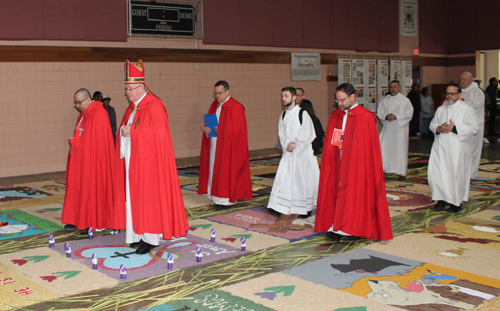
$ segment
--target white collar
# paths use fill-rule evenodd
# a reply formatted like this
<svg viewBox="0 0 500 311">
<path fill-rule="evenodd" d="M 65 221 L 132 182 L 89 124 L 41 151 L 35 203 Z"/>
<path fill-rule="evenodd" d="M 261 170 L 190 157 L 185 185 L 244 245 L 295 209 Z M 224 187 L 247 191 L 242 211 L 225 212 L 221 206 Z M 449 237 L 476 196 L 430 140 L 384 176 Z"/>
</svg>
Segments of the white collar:
<svg viewBox="0 0 500 311">
<path fill-rule="evenodd" d="M 458 102 L 463 100 L 460 99 L 450 104 L 445 100 L 443 104 L 447 106 L 452 106 L 456 104 Z"/>
<path fill-rule="evenodd" d="M 134 102 L 134 105 L 137 106 L 147 94 L 147 92 L 136 102 Z"/>
<path fill-rule="evenodd" d="M 356 107 L 357 105 L 358 107 L 358 103 L 356 101 L 353 106 L 352 106 L 346 110 L 342 109 L 344 112 L 345 112 Z"/>
<path fill-rule="evenodd" d="M 479 88 L 478 84 L 476 82 L 472 82 L 467 88 L 462 89 L 462 91 L 467 91 L 475 88 Z"/>
<path fill-rule="evenodd" d="M 224 102 L 220 103 L 219 102 L 219 106 L 221 106 L 230 99 L 230 94 L 228 97 Z"/>
</svg>

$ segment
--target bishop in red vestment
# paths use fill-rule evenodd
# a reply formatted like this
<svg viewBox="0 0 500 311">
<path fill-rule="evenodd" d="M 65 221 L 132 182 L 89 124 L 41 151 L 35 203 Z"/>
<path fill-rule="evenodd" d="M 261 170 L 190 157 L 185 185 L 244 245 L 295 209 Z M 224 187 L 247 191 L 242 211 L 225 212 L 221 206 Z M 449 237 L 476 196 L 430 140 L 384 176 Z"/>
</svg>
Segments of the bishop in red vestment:
<svg viewBox="0 0 500 311">
<path fill-rule="evenodd" d="M 350 84 L 344 83 L 337 88 L 336 97 L 340 107 L 332 113 L 328 123 L 322 157 L 315 228 L 315 232 L 327 232 L 327 237 L 335 241 L 342 239 L 359 238 L 386 240 L 393 239 L 385 187 L 385 181 L 381 156 L 380 144 L 376 126 L 376 120 L 374 114 L 368 110 L 358 105 L 355 101 L 355 88 Z M 334 129 L 344 130 L 343 139 L 341 147 L 331 144 L 336 142 L 332 141 Z"/>
<path fill-rule="evenodd" d="M 119 225 L 114 227 L 126 228 L 126 242 L 140 254 L 147 254 L 155 247 L 159 245 L 160 239 L 169 239 L 186 235 L 188 224 L 176 167 L 175 158 L 168 121 L 168 115 L 163 102 L 158 98 L 146 92 L 144 73 L 144 65 L 141 61 L 135 66 L 126 61 L 126 94 L 130 101 L 130 105 L 127 109 L 120 124 L 120 139 L 117 139 L 117 196 L 116 203 L 119 207 L 119 212 L 116 219 Z"/>
<path fill-rule="evenodd" d="M 68 155 L 66 174 L 66 190 L 62 216 L 62 220 L 67 230 L 86 229 L 90 226 L 94 229 L 112 228 L 114 181 L 114 156 L 115 152 L 113 138 L 109 124 L 108 112 L 103 107 L 103 102 L 92 101 L 89 91 L 85 89 L 80 89 L 74 94 L 75 108 L 81 112 L 77 121 L 73 137 L 69 139 L 70 147 Z"/>
<path fill-rule="evenodd" d="M 244 106 L 230 96 L 229 87 L 227 81 L 220 81 L 215 84 L 214 95 L 216 99 L 211 105 L 208 114 L 217 114 L 218 127 L 214 127 L 218 137 L 207 137 L 211 130 L 208 126 L 204 128 L 200 158 L 200 166 L 198 194 L 208 193 L 208 198 L 214 202 L 216 209 L 225 209 L 235 204 L 237 200 L 249 200 L 253 198 L 250 174 L 247 126 Z"/>
</svg>

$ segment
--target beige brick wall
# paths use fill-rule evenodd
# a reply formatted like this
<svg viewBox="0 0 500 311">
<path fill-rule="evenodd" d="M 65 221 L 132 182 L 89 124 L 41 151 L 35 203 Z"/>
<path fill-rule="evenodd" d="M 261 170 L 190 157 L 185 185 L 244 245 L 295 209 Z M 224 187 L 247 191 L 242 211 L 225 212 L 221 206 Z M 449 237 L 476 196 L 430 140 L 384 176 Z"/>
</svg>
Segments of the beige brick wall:
<svg viewBox="0 0 500 311">
<path fill-rule="evenodd" d="M 83 86 L 93 93 L 96 89 L 111 96 L 111 105 L 115 107 L 119 123 L 128 103 L 124 95 L 123 63 L 48 63 L 0 63 L 2 70 L 0 77 L 0 148 L 0 177 L 45 173 L 65 170 L 68 147 L 67 140 L 72 134 L 77 115 L 73 107 L 73 93 Z M 336 66 L 322 66 L 322 81 L 293 83 L 290 79 L 290 65 L 272 64 L 231 64 L 199 63 L 196 71 L 196 63 L 145 63 L 147 86 L 165 101 L 169 117 L 176 158 L 198 156 L 201 142 L 202 117 L 213 100 L 213 85 L 222 78 L 229 82 L 232 96 L 245 106 L 248 125 L 250 151 L 274 147 L 277 140 L 277 123 L 281 110 L 280 91 L 282 87 L 290 85 L 303 87 L 306 92 L 306 98 L 311 100 L 318 115 L 325 126 L 332 108 L 335 82 L 325 82 L 328 71 L 336 72 Z"/>
</svg>

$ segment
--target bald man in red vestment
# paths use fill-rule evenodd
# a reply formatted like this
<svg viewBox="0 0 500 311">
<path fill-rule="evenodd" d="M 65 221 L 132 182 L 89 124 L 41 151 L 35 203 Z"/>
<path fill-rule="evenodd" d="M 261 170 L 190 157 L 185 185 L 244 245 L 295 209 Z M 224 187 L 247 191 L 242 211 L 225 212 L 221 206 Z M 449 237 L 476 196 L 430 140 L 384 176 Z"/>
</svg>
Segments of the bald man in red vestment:
<svg viewBox="0 0 500 311">
<path fill-rule="evenodd" d="M 131 103 L 126 110 L 120 125 L 120 136 L 117 140 L 117 181 L 117 195 L 116 204 L 120 207 L 115 219 L 119 225 L 114 228 L 122 228 L 126 225 L 126 242 L 140 254 L 146 254 L 159 245 L 161 239 L 185 236 L 188 229 L 187 217 L 179 183 L 167 112 L 163 102 L 147 88 L 145 82 L 144 65 L 141 59 L 136 66 L 127 61 L 125 65 L 126 76 L 125 83 L 125 93 Z"/>
<path fill-rule="evenodd" d="M 103 103 L 98 101 L 92 101 L 89 91 L 82 88 L 77 91 L 74 96 L 75 109 L 80 111 L 73 137 L 69 139 L 70 146 L 68 157 L 66 175 L 66 189 L 62 217 L 62 221 L 65 225 L 66 230 L 86 229 L 90 227 L 97 229 L 112 228 L 114 181 L 114 143 L 107 112 L 103 107 Z"/>
<path fill-rule="evenodd" d="M 315 232 L 326 232 L 326 236 L 337 243 L 341 240 L 356 240 L 361 238 L 385 240 L 393 239 L 385 187 L 385 180 L 381 156 L 380 143 L 376 126 L 375 114 L 355 103 L 355 89 L 351 84 L 345 83 L 336 88 L 336 97 L 339 108 L 331 114 L 327 128 L 322 157 L 318 194 Z M 334 140 L 333 133 L 335 129 L 343 131 L 343 140 Z"/>
</svg>

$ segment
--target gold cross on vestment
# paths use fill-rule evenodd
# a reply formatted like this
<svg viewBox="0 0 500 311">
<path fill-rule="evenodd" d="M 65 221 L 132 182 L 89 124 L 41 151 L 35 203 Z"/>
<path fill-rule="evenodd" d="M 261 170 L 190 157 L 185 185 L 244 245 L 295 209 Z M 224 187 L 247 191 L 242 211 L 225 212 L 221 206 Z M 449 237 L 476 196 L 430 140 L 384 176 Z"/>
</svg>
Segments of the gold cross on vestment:
<svg viewBox="0 0 500 311">
<path fill-rule="evenodd" d="M 133 129 L 137 129 L 137 126 L 141 124 L 139 122 L 140 118 L 138 118 L 137 121 L 132 123 L 133 124 L 135 124 L 135 128 Z"/>
<path fill-rule="evenodd" d="M 80 131 L 79 136 L 81 136 L 84 129 L 82 128 L 77 129 Z"/>
</svg>

